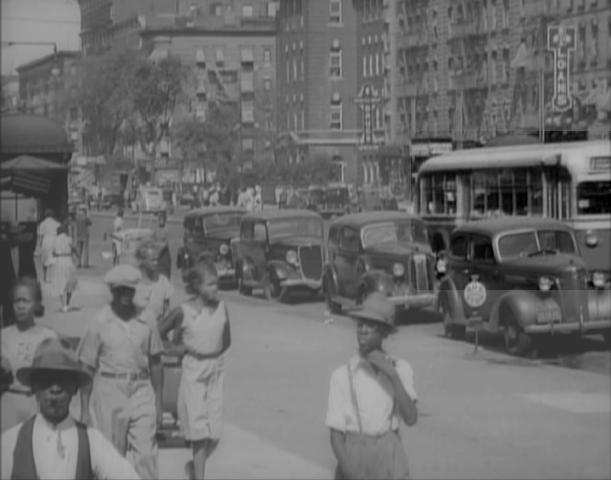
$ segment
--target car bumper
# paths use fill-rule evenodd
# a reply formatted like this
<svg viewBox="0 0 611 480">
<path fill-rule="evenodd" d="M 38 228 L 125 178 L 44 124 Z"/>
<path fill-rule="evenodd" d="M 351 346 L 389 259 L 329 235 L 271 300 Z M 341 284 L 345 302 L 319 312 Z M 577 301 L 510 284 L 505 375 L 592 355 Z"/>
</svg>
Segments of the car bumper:
<svg viewBox="0 0 611 480">
<path fill-rule="evenodd" d="M 235 277 L 235 269 L 233 268 L 229 268 L 221 264 L 215 264 L 218 279 L 221 280 L 234 279 Z"/>
<path fill-rule="evenodd" d="M 301 288 L 305 287 L 314 290 L 318 290 L 322 288 L 322 280 L 314 280 L 299 278 L 287 278 L 289 279 L 284 279 L 279 282 L 281 286 L 285 288 Z"/>
<path fill-rule="evenodd" d="M 415 308 L 419 309 L 434 305 L 436 295 L 433 293 L 421 293 L 423 294 L 418 294 L 402 296 L 389 296 L 388 299 L 395 307 L 411 308 Z"/>
<path fill-rule="evenodd" d="M 535 324 L 524 326 L 525 333 L 537 334 L 538 333 L 562 333 L 577 332 L 598 331 L 611 328 L 611 319 L 607 320 L 594 320 L 581 323 L 579 322 L 557 323 Z"/>
</svg>

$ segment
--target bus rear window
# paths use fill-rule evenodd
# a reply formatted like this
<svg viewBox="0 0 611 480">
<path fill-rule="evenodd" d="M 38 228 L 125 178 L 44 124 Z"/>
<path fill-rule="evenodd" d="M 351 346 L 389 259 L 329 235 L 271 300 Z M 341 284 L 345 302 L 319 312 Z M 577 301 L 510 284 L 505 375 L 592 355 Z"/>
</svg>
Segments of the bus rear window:
<svg viewBox="0 0 611 480">
<path fill-rule="evenodd" d="M 577 210 L 579 215 L 607 214 L 611 214 L 611 181 L 588 181 L 579 183 L 577 187 Z"/>
</svg>

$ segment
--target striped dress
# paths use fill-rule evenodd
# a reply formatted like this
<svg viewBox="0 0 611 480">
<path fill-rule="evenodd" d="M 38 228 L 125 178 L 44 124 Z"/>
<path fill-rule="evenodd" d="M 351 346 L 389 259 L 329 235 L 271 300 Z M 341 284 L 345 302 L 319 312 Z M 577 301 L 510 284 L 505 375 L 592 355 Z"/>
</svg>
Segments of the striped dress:
<svg viewBox="0 0 611 480">
<path fill-rule="evenodd" d="M 77 272 L 73 262 L 72 251 L 72 242 L 69 236 L 63 233 L 55 238 L 53 245 L 53 255 L 56 261 L 51 265 L 50 272 L 51 291 L 53 295 L 58 296 L 74 291 L 77 285 Z"/>
</svg>

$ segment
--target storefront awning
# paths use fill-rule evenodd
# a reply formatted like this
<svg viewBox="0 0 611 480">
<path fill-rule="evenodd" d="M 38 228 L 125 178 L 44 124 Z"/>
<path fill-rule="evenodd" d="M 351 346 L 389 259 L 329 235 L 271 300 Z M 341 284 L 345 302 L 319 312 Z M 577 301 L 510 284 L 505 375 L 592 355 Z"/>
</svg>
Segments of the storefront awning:
<svg viewBox="0 0 611 480">
<path fill-rule="evenodd" d="M 47 170 L 67 170 L 67 166 L 40 158 L 27 155 L 21 155 L 10 160 L 0 164 L 0 168 L 2 172 L 10 172 L 22 170 L 38 170 L 42 171 Z"/>
</svg>

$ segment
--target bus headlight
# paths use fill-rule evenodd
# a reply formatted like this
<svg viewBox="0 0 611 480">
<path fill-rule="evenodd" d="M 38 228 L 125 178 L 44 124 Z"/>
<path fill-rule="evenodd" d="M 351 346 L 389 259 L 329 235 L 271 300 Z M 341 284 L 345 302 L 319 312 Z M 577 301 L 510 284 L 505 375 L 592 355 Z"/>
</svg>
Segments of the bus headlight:
<svg viewBox="0 0 611 480">
<path fill-rule="evenodd" d="M 539 278 L 539 288 L 542 292 L 546 292 L 550 291 L 553 284 L 553 280 L 549 277 L 543 276 Z"/>
<path fill-rule="evenodd" d="M 402 277 L 405 273 L 405 268 L 403 264 L 399 263 L 394 263 L 393 266 L 393 276 L 398 277 Z"/>
<path fill-rule="evenodd" d="M 592 275 L 592 281 L 593 285 L 597 288 L 604 288 L 606 284 L 606 281 L 604 273 L 600 272 L 594 272 Z"/>
<path fill-rule="evenodd" d="M 287 263 L 295 265 L 299 264 L 297 253 L 295 250 L 288 250 L 285 257 Z"/>
<path fill-rule="evenodd" d="M 219 253 L 224 256 L 228 254 L 229 252 L 229 246 L 226 244 L 221 244 L 219 248 Z"/>
</svg>

